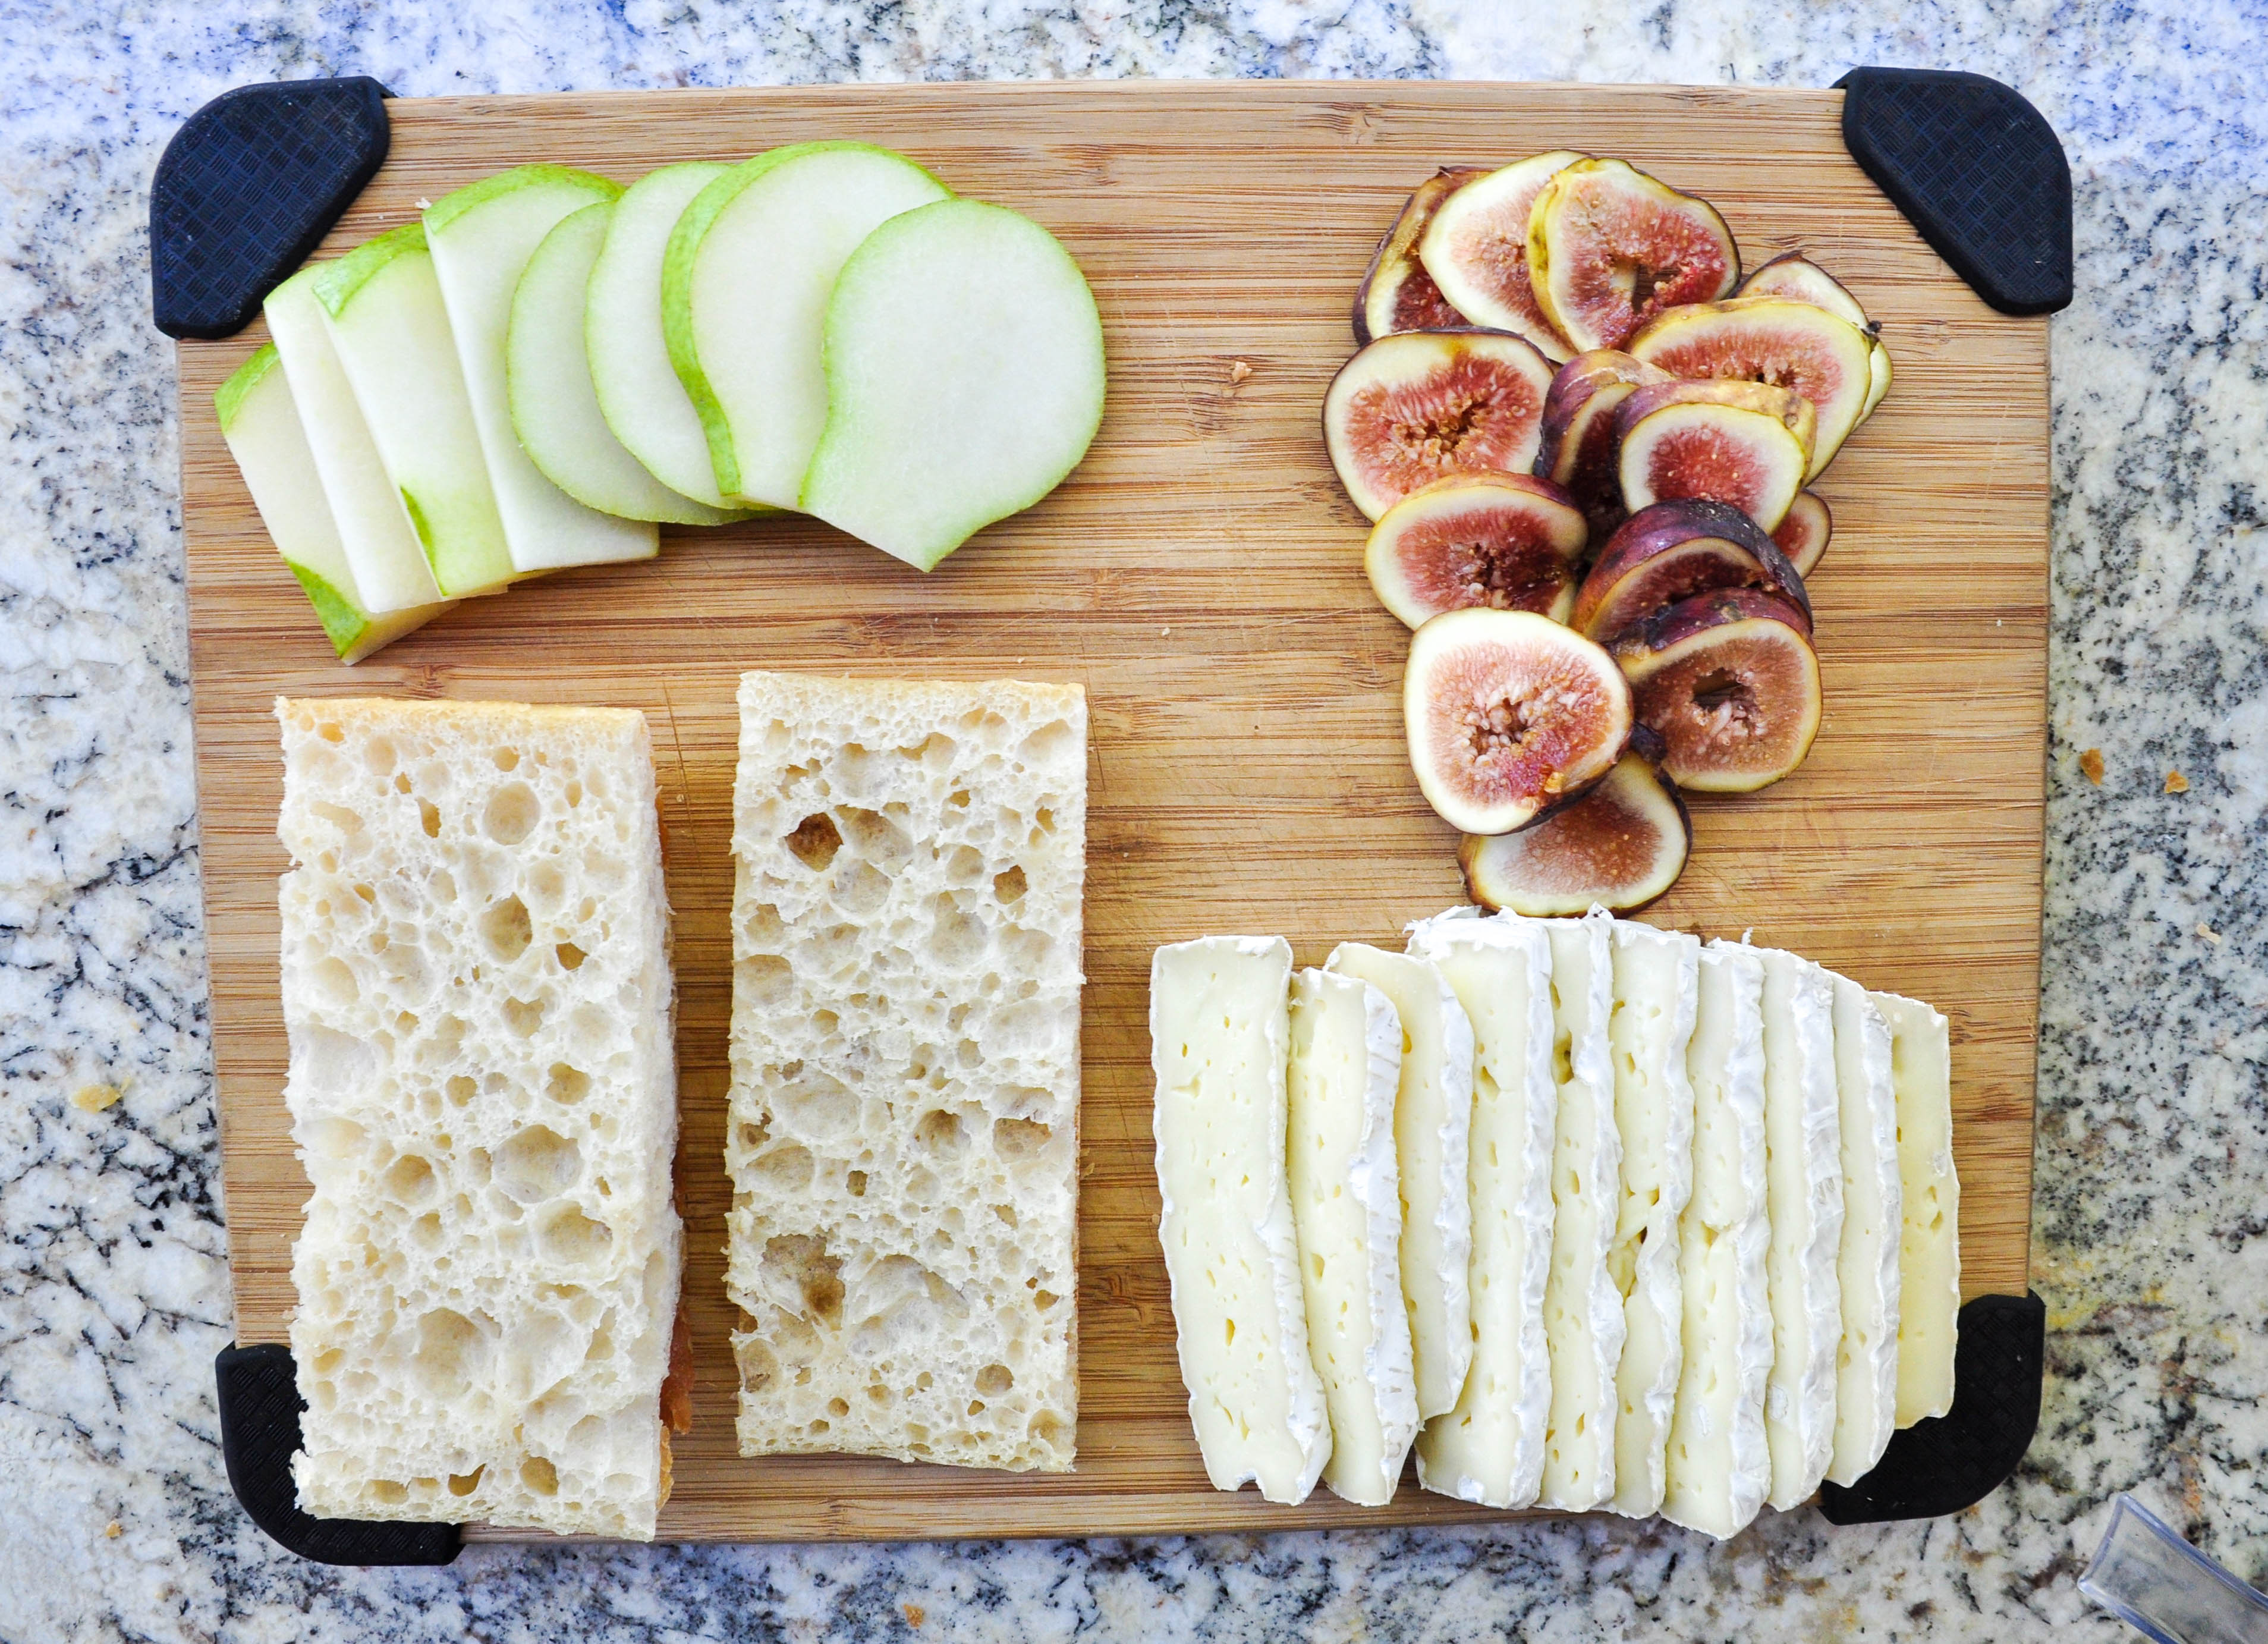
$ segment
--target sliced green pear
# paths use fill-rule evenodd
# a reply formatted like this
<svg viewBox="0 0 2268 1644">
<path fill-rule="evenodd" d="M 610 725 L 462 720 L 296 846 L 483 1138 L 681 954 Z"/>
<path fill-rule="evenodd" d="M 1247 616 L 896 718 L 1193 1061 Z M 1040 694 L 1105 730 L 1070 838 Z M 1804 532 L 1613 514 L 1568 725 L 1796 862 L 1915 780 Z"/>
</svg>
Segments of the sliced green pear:
<svg viewBox="0 0 2268 1644">
<path fill-rule="evenodd" d="M 920 569 L 928 571 L 983 526 L 1034 505 L 1055 488 L 1082 459 L 1101 423 L 1105 393 L 1104 340 L 1094 299 L 1077 263 L 1048 230 L 1004 208 L 955 198 L 897 216 L 873 232 L 844 264 L 826 311 L 825 336 L 827 421 L 799 494 L 802 509 Z"/>
<path fill-rule="evenodd" d="M 439 601 L 373 615 L 360 591 L 276 343 L 257 350 L 215 393 L 215 408 L 222 435 L 237 461 L 270 538 L 302 586 L 340 660 L 351 665 L 449 608 Z"/>
<path fill-rule="evenodd" d="M 513 427 L 508 384 L 507 344 L 514 291 L 535 249 L 561 219 L 590 204 L 612 202 L 621 187 L 597 174 L 554 165 L 527 165 L 509 170 L 449 194 L 425 210 L 424 226 L 512 564 L 519 573 L 650 557 L 658 551 L 659 535 L 651 521 L 623 519 L 585 505 L 549 479 L 521 446 Z"/>
<path fill-rule="evenodd" d="M 876 227 L 899 214 L 952 197 L 939 181 L 900 155 L 860 143 L 825 142 L 793 145 L 757 156 L 711 181 L 685 210 L 671 236 L 662 276 L 663 323 L 676 372 L 703 420 L 719 492 L 747 502 L 792 508 L 828 412 L 820 338 L 828 299 L 845 261 Z"/>
<path fill-rule="evenodd" d="M 393 487 L 401 498 L 443 596 L 453 599 L 499 590 L 515 575 L 423 224 L 410 223 L 377 237 L 337 260 L 320 266 L 313 283 L 329 335 Z"/>
<path fill-rule="evenodd" d="M 585 295 L 590 272 L 602 246 L 615 203 L 601 201 L 572 213 L 553 228 L 531 257 L 514 292 L 506 349 L 506 374 L 512 426 L 527 457 L 549 482 L 585 505 L 626 520 L 705 525 L 728 522 L 737 515 L 696 502 L 663 484 L 616 439 L 600 409 L 586 354 Z"/>
<path fill-rule="evenodd" d="M 663 484 L 727 518 L 744 518 L 746 511 L 730 510 L 717 486 L 705 429 L 671 361 L 662 324 L 660 289 L 664 255 L 678 217 L 707 183 L 730 168 L 717 162 L 687 162 L 659 168 L 637 181 L 615 202 L 585 295 L 585 329 L 590 370 L 600 408 L 616 439 Z"/>
<path fill-rule="evenodd" d="M 372 614 L 427 607 L 442 597 L 401 494 L 393 485 L 332 341 L 314 284 L 324 265 L 310 265 L 269 292 L 262 310 L 339 536 L 360 596 Z"/>
</svg>

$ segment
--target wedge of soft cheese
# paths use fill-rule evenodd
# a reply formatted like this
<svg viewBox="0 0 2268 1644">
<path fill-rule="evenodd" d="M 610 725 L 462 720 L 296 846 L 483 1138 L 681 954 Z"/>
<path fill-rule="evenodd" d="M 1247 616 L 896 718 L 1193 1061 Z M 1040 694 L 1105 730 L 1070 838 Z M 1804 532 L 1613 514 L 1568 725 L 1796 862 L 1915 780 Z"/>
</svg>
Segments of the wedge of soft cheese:
<svg viewBox="0 0 2268 1644">
<path fill-rule="evenodd" d="M 1832 977 L 1814 963 L 1781 950 L 1760 949 L 1764 975 L 1765 1122 L 1771 1239 L 1767 1257 L 1775 1358 L 1767 1392 L 1766 1427 L 1773 1473 L 1769 1504 L 1785 1512 L 1808 1499 L 1817 1488 L 1831 1459 L 1835 1424 L 1837 1365 L 1843 1330 L 1837 1267 L 1843 1216 L 1839 1100 L 1834 1041 Z"/>
<path fill-rule="evenodd" d="M 1697 1014 L 1699 941 L 1690 935 L 1619 921 L 1612 927 L 1613 1006 L 1608 1036 L 1612 1055 L 1615 1117 L 1623 1154 L 1619 1211 L 1607 1264 L 1624 1306 L 1624 1340 L 1617 1374 L 1614 1510 L 1637 1517 L 1660 1511 L 1666 1486 L 1666 1456 L 1683 1363 L 1683 1294 L 1681 1281 L 1679 1223 L 1691 1190 L 1695 1099 L 1686 1065 Z"/>
<path fill-rule="evenodd" d="M 1416 1443 L 1419 1480 L 1426 1489 L 1498 1508 L 1532 1506 L 1540 1490 L 1551 1385 L 1543 1313 L 1554 1217 L 1550 1170 L 1557 1093 L 1553 1079 L 1550 942 L 1541 925 L 1514 918 L 1482 918 L 1467 907 L 1416 925 L 1408 933 L 1408 954 L 1436 965 L 1469 1018 L 1475 1043 L 1474 1099 L 1469 1154 L 1471 1364 L 1455 1406 L 1429 1421 Z"/>
<path fill-rule="evenodd" d="M 1958 1244 L 1959 1191 L 1952 1149 L 1948 1028 L 1946 1018 L 1925 1003 L 1879 992 L 1867 996 L 1883 1017 L 1891 1036 L 1893 1081 L 1897 1116 L 1901 1197 L 1896 1427 L 1948 1412 L 1953 1400 L 1960 1291 Z"/>
<path fill-rule="evenodd" d="M 1853 1485 L 1878 1463 L 1895 1429 L 1900 1305 L 1899 1250 L 1902 1235 L 1902 1198 L 1891 1035 L 1883 1017 L 1856 983 L 1833 976 L 1833 1016 L 1839 1098 L 1844 1214 L 1837 1267 L 1842 1315 L 1833 1449 L 1826 1478 L 1842 1485 Z"/>
<path fill-rule="evenodd" d="M 1266 1500 L 1295 1504 L 1308 1496 L 1333 1449 L 1324 1389 L 1311 1355 L 1286 1164 L 1291 948 L 1281 938 L 1212 937 L 1160 947 L 1152 957 L 1150 1018 L 1156 1090 L 1153 1115 L 1163 1245 L 1190 1418 L 1211 1484 L 1226 1491 L 1255 1480 Z"/>
<path fill-rule="evenodd" d="M 256 350 L 214 394 L 217 423 L 273 542 L 306 594 L 340 661 L 353 664 L 449 608 L 446 602 L 433 602 L 374 615 L 346 557 L 337 521 L 326 494 L 276 348 L 271 343 Z"/>
<path fill-rule="evenodd" d="M 1410 1331 L 1400 1286 L 1400 1209 L 1394 1139 L 1395 1102 L 1400 1078 L 1403 1030 L 1394 1006 L 1381 991 L 1355 977 L 1308 968 L 1297 975 L 1291 988 L 1287 1168 L 1312 1359 L 1323 1384 L 1332 1437 L 1322 1480 L 1336 1494 L 1357 1505 L 1385 1505 L 1395 1493 L 1418 1420 Z"/>
<path fill-rule="evenodd" d="M 1609 1034 L 1614 984 L 1610 917 L 1598 910 L 1580 920 L 1540 920 L 1551 945 L 1557 1121 L 1552 1173 L 1555 1220 L 1551 1267 L 1544 1300 L 1552 1386 L 1541 1505 L 1564 1511 L 1584 1511 L 1610 1500 L 1615 1492 L 1617 1370 L 1624 1341 L 1623 1299 L 1608 1264 L 1620 1205 L 1621 1146 L 1615 1110 L 1615 1083 Z"/>
<path fill-rule="evenodd" d="M 1472 1238 L 1467 1165 L 1473 1102 L 1474 1037 L 1469 1019 L 1437 966 L 1359 943 L 1344 943 L 1332 952 L 1326 969 L 1366 981 L 1383 993 L 1396 1011 L 1403 1037 L 1394 1127 L 1401 1214 L 1400 1279 L 1412 1340 L 1418 1415 L 1425 1419 L 1454 1408 L 1473 1356 L 1469 1280 Z"/>
<path fill-rule="evenodd" d="M 1771 1463 L 1764 1426 L 1764 1402 L 1774 1349 L 1767 1279 L 1768 1221 L 1762 962 L 1755 950 L 1719 943 L 1699 954 L 1697 1012 L 1686 1063 L 1695 1105 L 1692 1190 L 1678 1227 L 1683 1313 L 1683 1360 L 1667 1455 L 1663 1516 L 1723 1540 L 1752 1522 L 1770 1486 Z"/>
</svg>

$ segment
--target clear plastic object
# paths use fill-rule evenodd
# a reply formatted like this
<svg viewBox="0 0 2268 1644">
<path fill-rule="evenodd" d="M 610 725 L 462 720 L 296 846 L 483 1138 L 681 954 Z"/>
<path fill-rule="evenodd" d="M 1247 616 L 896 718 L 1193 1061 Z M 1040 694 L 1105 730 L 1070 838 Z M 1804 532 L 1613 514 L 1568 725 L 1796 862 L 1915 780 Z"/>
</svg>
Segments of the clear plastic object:
<svg viewBox="0 0 2268 1644">
<path fill-rule="evenodd" d="M 2120 1493 L 2104 1537 L 2079 1584 L 2083 1594 L 2161 1644 L 2268 1644 L 2268 1597 L 2241 1581 L 2213 1559 L 2201 1553 L 2130 1495 Z"/>
</svg>

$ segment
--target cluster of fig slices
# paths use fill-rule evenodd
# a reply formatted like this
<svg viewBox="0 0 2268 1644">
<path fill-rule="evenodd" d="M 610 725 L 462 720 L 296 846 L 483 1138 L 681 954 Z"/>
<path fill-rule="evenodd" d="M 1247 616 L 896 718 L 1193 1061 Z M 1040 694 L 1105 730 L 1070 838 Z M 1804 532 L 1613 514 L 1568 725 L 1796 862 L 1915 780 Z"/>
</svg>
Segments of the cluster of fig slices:
<svg viewBox="0 0 2268 1644">
<path fill-rule="evenodd" d="M 1807 577 L 1828 548 L 1833 519 L 1811 484 L 1888 391 L 1892 368 L 1875 327 L 1847 289 L 1799 252 L 1778 256 L 1746 275 L 1732 232 L 1713 207 L 1618 160 L 1559 150 L 1499 168 L 1447 167 L 1418 187 L 1380 247 L 1353 305 L 1358 352 L 1331 381 L 1322 413 L 1327 448 L 1351 498 L 1373 522 L 1365 566 L 1382 603 L 1415 632 L 1405 676 L 1405 724 L 1419 785 L 1440 815 L 1468 835 L 1460 856 L 1475 900 L 1535 915 L 1643 906 L 1675 882 L 1690 844 L 1682 792 L 1752 792 L 1791 773 L 1808 754 L 1822 714 Z"/>
</svg>

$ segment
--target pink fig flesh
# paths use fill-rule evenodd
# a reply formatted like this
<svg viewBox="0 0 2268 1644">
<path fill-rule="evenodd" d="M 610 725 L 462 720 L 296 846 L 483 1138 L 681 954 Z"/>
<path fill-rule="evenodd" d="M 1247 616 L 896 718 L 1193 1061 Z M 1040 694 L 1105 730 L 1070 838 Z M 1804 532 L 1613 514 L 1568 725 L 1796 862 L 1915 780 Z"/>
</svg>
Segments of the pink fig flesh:
<svg viewBox="0 0 2268 1644">
<path fill-rule="evenodd" d="M 1788 388 L 1810 402 L 1815 412 L 1815 431 L 1804 479 L 1816 478 L 1861 417 L 1874 379 L 1870 338 L 1850 322 L 1812 304 L 1759 296 L 1665 310 L 1630 341 L 1630 353 L 1681 378 L 1741 380 Z"/>
<path fill-rule="evenodd" d="M 1812 304 L 1836 314 L 1872 335 L 1875 329 L 1863 308 L 1845 286 L 1800 252 L 1789 252 L 1771 259 L 1748 276 L 1735 293 L 1742 297 L 1778 297 Z"/>
<path fill-rule="evenodd" d="M 1604 779 L 1580 796 L 1517 832 L 1496 837 L 1466 836 L 1458 852 L 1469 895 L 1481 906 L 1535 917 L 1579 916 L 1595 904 L 1622 913 L 1645 906 L 1666 892 L 1680 875 L 1690 849 L 1690 820 L 1677 791 L 1638 752 L 1627 752 Z"/>
<path fill-rule="evenodd" d="M 1326 447 L 1351 500 L 1373 521 L 1411 490 L 1457 473 L 1530 471 L 1536 453 L 1543 402 L 1551 375 L 1551 366 L 1530 343 L 1505 333 L 1465 331 L 1400 333 L 1377 339 L 1356 354 L 1332 380 L 1323 406 Z"/>
<path fill-rule="evenodd" d="M 1800 575 L 1808 578 L 1822 557 L 1832 534 L 1832 515 L 1827 503 L 1814 491 L 1800 491 L 1773 536 L 1773 541 Z"/>
<path fill-rule="evenodd" d="M 1570 619 L 1572 627 L 1609 645 L 1681 601 L 1720 589 L 1750 587 L 1778 595 L 1800 613 L 1806 632 L 1810 627 L 1809 606 L 1800 577 L 1774 543 L 1741 510 L 1713 501 L 1683 500 L 1657 504 L 1634 515 L 1610 538 L 1581 584 Z"/>
<path fill-rule="evenodd" d="M 1555 173 L 1587 157 L 1570 150 L 1537 155 L 1495 171 L 1462 188 L 1435 213 L 1421 241 L 1423 262 L 1445 295 L 1474 324 L 1507 331 L 1527 338 L 1553 361 L 1565 360 L 1574 351 L 1545 314 L 1535 296 L 1528 264 L 1528 227 L 1534 203 Z"/>
<path fill-rule="evenodd" d="M 1388 234 L 1382 239 L 1357 294 L 1353 308 L 1353 328 L 1359 347 L 1381 336 L 1404 331 L 1460 328 L 1474 324 L 1448 302 L 1423 263 L 1418 248 L 1425 229 L 1444 202 L 1462 187 L 1490 173 L 1483 167 L 1445 167 L 1412 192 Z"/>
<path fill-rule="evenodd" d="M 1800 438 L 1779 417 L 1742 406 L 1702 400 L 1670 400 L 1632 419 L 1626 415 L 1645 391 L 1640 389 L 1616 414 L 1620 432 L 1618 469 L 1624 504 L 1633 514 L 1660 501 L 1711 499 L 1741 509 L 1766 532 L 1778 526 L 1803 481 L 1807 453 Z"/>
<path fill-rule="evenodd" d="M 1606 775 L 1624 750 L 1632 725 L 1631 692 L 1616 660 L 1597 645 L 1542 615 L 1470 608 L 1447 613 L 1427 623 L 1413 636 L 1404 680 L 1405 726 L 1414 772 L 1427 800 L 1445 821 L 1468 834 L 1495 835 L 1521 827 Z"/>
<path fill-rule="evenodd" d="M 1588 159 L 1569 165 L 1554 174 L 1537 197 L 1530 215 L 1528 262 L 1532 285 L 1544 315 L 1576 349 L 1621 348 L 1639 328 L 1668 308 L 1721 299 L 1734 288 L 1740 272 L 1737 247 L 1722 217 L 1706 202 L 1678 191 L 1616 159 Z"/>
<path fill-rule="evenodd" d="M 1602 538 L 1624 518 L 1617 466 L 1614 415 L 1635 387 L 1677 380 L 1617 350 L 1599 350 L 1575 356 L 1556 372 L 1544 403 L 1535 472 L 1566 488 L 1584 512 L 1594 536 Z"/>
<path fill-rule="evenodd" d="M 1802 763 L 1819 727 L 1823 708 L 1817 658 L 1795 608 L 1777 597 L 1749 588 L 1703 594 L 1672 606 L 1647 626 L 1618 640 L 1614 652 L 1631 683 L 1636 715 L 1662 740 L 1664 774 L 1689 792 L 1747 793 L 1783 778 Z"/>
<path fill-rule="evenodd" d="M 1565 623 L 1574 601 L 1576 568 L 1588 540 L 1582 514 L 1561 488 L 1528 476 L 1486 474 L 1453 476 L 1415 491 L 1388 509 L 1372 530 L 1366 553 L 1366 570 L 1381 603 L 1412 630 L 1446 611 L 1479 607 L 1533 611 Z"/>
</svg>

